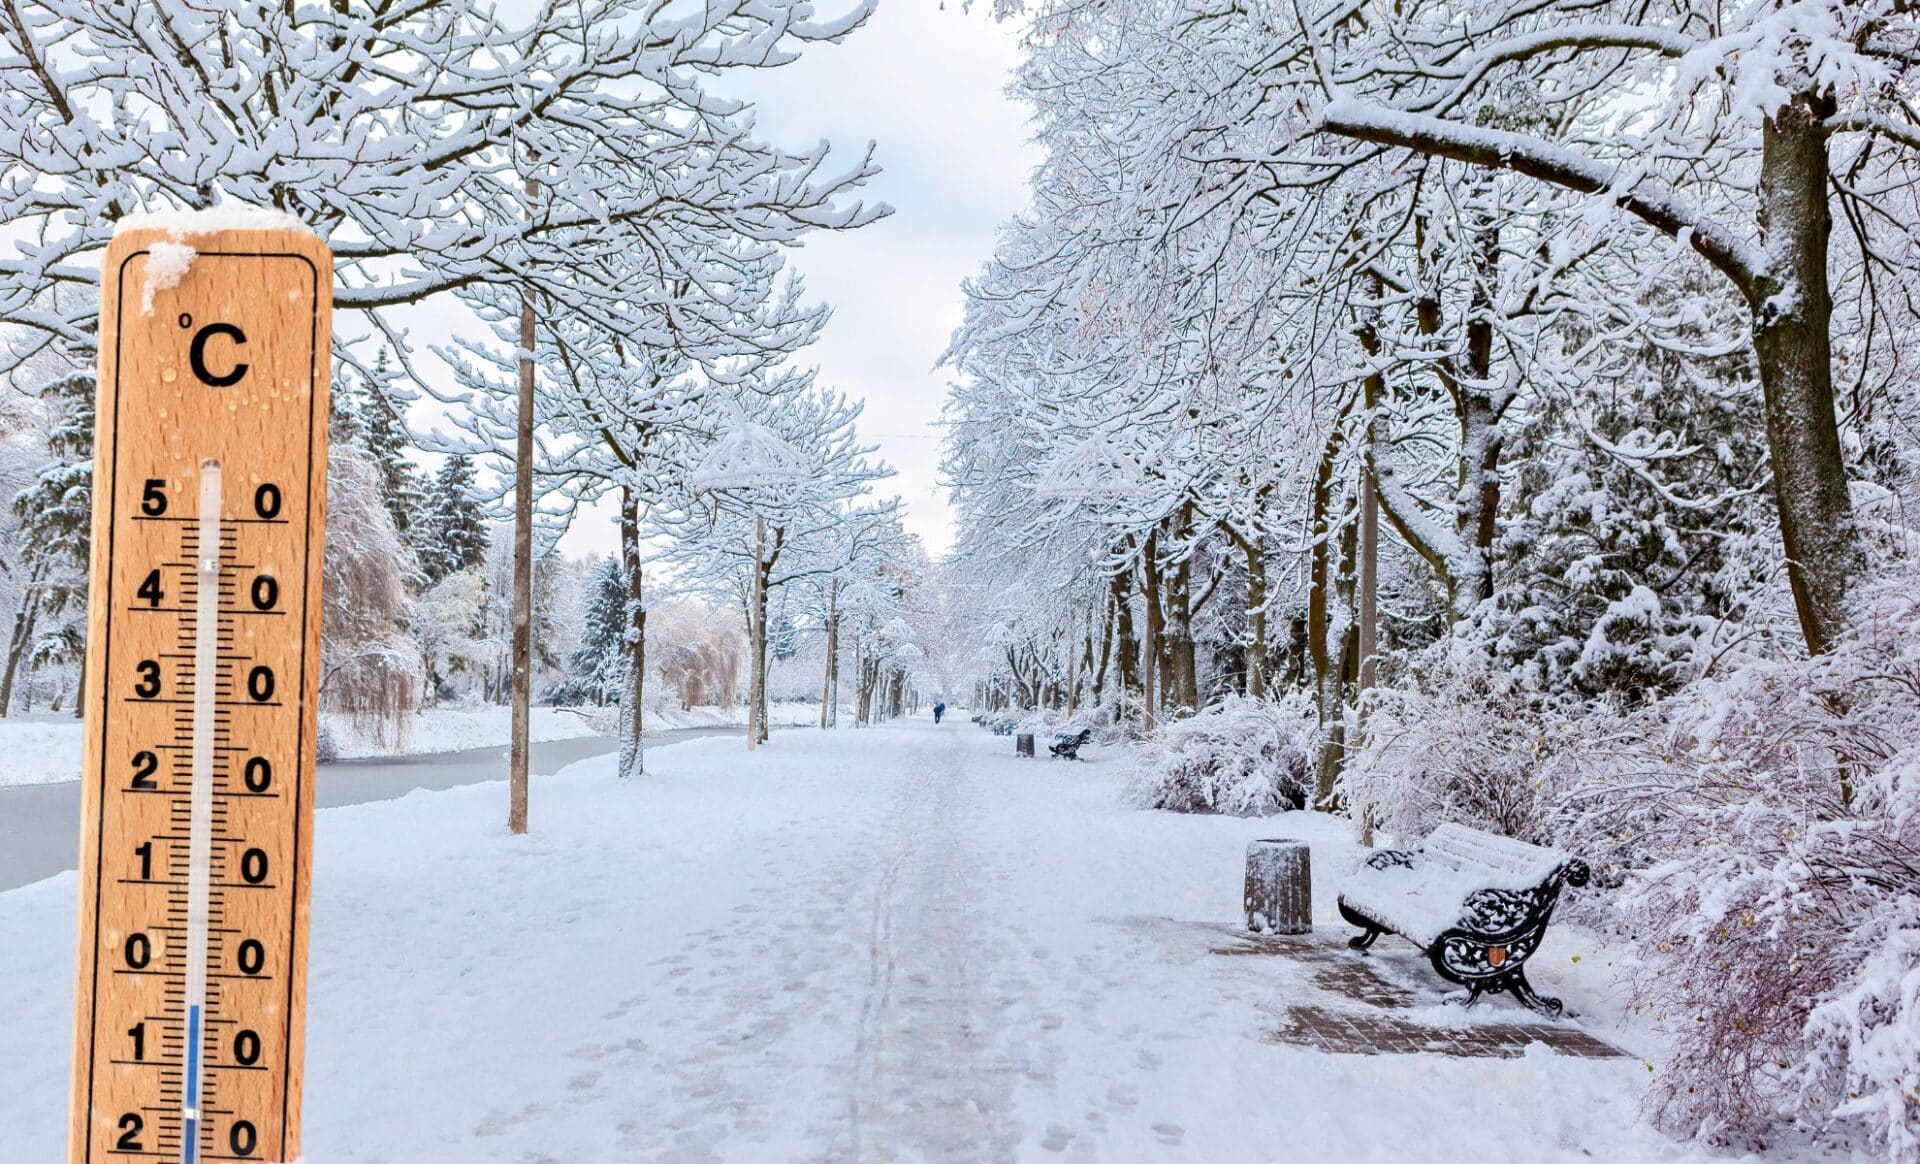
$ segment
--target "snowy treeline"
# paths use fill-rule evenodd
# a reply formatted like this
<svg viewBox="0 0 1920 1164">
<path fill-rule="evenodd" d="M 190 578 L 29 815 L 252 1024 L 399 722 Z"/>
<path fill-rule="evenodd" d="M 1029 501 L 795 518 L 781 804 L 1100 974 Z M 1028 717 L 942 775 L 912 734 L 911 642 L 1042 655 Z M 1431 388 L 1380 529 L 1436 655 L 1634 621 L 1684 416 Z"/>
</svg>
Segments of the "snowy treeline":
<svg viewBox="0 0 1920 1164">
<path fill-rule="evenodd" d="M 1897 0 L 1470 3 L 1330 0 L 1226 6 L 1175 0 L 1001 5 L 1029 28 L 1017 90 L 1033 107 L 1043 150 L 1029 213 L 1005 225 L 994 256 L 966 287 L 967 319 L 952 341 L 947 459 L 961 518 L 953 581 L 979 631 L 983 700 L 1092 715 L 1153 734 L 1140 777 L 1151 803 L 1212 811 L 1266 811 L 1290 798 L 1300 751 L 1312 753 L 1311 802 L 1408 841 L 1449 818 L 1581 851 L 1605 868 L 1594 916 L 1618 920 L 1647 968 L 1634 995 L 1675 1040 L 1654 1098 L 1669 1129 L 1724 1140 L 1763 1139 L 1783 1121 L 1861 1129 L 1899 1159 L 1919 1149 L 1920 845 L 1910 821 L 1920 746 L 1912 504 L 1920 498 L 1920 395 L 1913 371 L 1919 125 L 1910 113 L 1920 24 Z M 1305 700 L 1314 728 L 1304 748 L 1285 730 Z"/>
<path fill-rule="evenodd" d="M 802 0 L 659 5 L 623 0 L 508 6 L 462 0 L 265 5 L 242 0 L 108 4 L 83 0 L 21 0 L 0 13 L 0 163 L 13 178 L 0 191 L 9 244 L 0 257 L 0 373 L 38 399 L 50 449 L 59 376 L 90 365 L 97 315 L 98 253 L 124 215 L 235 204 L 282 209 L 322 235 L 335 253 L 335 384 L 348 406 L 336 422 L 328 564 L 328 696 L 341 707 L 377 716 L 460 691 L 497 699 L 512 685 L 518 564 L 532 556 L 530 670 L 553 690 L 619 703 L 627 742 L 622 771 L 639 771 L 649 589 L 743 613 L 752 645 L 751 688 L 763 694 L 771 611 L 858 663 L 860 704 L 898 705 L 915 645 L 894 614 L 922 557 L 871 487 L 887 473 L 851 435 L 858 410 L 795 363 L 829 317 L 787 269 L 785 251 L 813 231 L 855 229 L 888 213 L 859 194 L 876 171 L 871 148 L 844 159 L 822 143 L 787 149 L 758 133 L 753 106 L 727 94 L 731 76 L 790 63 L 810 45 L 854 35 L 872 10 L 858 1 L 829 14 Z M 741 425 L 777 428 L 811 486 L 769 498 L 693 478 Z M 52 660 L 77 612 L 62 581 L 78 562 L 52 539 L 46 565 L 0 575 L 8 600 L 40 626 L 14 655 Z M 613 498 L 624 518 L 616 578 L 561 564 L 552 546 L 583 504 Z M 411 338 L 419 307 L 471 319 L 449 345 L 428 349 Z M 731 694 L 730 664 L 713 650 L 702 664 L 670 663 L 693 686 Z M 443 459 L 431 480 L 409 469 L 409 443 Z M 520 465 L 531 467 L 534 496 L 506 503 Z M 822 688 L 832 694 L 840 668 L 822 665 Z M 648 586 L 642 566 L 656 557 L 663 573 Z M 87 457 L 53 454 L 76 471 Z"/>
</svg>

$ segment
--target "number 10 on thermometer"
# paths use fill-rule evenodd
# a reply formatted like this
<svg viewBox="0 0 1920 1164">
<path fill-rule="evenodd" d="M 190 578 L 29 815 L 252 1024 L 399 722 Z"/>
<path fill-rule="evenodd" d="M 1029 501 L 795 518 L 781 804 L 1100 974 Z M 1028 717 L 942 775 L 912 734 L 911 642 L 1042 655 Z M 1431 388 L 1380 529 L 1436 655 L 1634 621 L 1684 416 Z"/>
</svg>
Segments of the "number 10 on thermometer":
<svg viewBox="0 0 1920 1164">
<path fill-rule="evenodd" d="M 176 1161 L 289 1161 L 298 1158 L 324 510 L 331 264 L 326 246 L 303 230 L 249 229 L 230 216 L 117 232 L 103 270 L 89 611 L 71 1164 L 142 1158 Z"/>
</svg>

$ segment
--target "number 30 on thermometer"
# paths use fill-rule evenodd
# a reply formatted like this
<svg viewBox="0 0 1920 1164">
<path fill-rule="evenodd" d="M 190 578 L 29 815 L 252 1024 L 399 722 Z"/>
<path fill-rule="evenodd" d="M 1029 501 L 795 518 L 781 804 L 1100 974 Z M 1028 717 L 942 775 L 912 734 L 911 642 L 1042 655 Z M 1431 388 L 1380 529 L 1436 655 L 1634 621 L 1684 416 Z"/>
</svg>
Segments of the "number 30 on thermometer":
<svg viewBox="0 0 1920 1164">
<path fill-rule="evenodd" d="M 289 1161 L 298 1158 L 328 397 L 331 260 L 325 245 L 305 231 L 244 229 L 230 216 L 116 233 L 103 272 L 87 669 L 79 944 L 70 1164 L 144 1158 L 178 1161 Z"/>
</svg>

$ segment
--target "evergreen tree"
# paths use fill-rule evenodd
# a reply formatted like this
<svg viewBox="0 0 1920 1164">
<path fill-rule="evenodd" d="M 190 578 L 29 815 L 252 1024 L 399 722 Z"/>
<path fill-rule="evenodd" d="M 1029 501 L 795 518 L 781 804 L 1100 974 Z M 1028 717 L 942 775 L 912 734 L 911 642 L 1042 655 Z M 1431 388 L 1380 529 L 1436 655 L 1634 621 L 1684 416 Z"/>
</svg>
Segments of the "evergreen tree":
<svg viewBox="0 0 1920 1164">
<path fill-rule="evenodd" d="M 444 462 L 433 478 L 423 537 L 417 543 L 428 586 L 457 571 L 479 568 L 483 564 L 490 540 L 485 515 L 476 497 L 475 476 L 471 458 L 465 455 L 452 455 Z"/>
<path fill-rule="evenodd" d="M 783 600 L 781 609 L 770 616 L 768 627 L 768 645 L 773 658 L 782 662 L 790 661 L 797 656 L 799 645 L 799 628 L 793 616 L 787 611 Z"/>
<path fill-rule="evenodd" d="M 13 621 L 6 657 L 0 665 L 0 716 L 5 714 L 22 661 L 35 666 L 76 661 L 83 650 L 87 579 L 90 539 L 95 380 L 90 373 L 73 373 L 49 385 L 42 396 L 48 415 L 47 445 L 49 460 L 34 482 L 15 497 L 12 506 L 21 519 L 22 560 L 27 569 L 26 585 Z M 77 617 L 58 618 L 72 611 Z"/>
<path fill-rule="evenodd" d="M 608 555 L 596 571 L 590 586 L 580 643 L 570 660 L 567 678 L 558 695 L 562 703 L 590 703 L 601 707 L 620 702 L 626 671 L 624 640 L 626 617 L 626 580 L 618 555 Z"/>
<path fill-rule="evenodd" d="M 363 384 L 356 403 L 356 417 L 361 433 L 360 441 L 381 471 L 381 497 L 400 533 L 411 541 L 416 534 L 426 504 L 420 486 L 420 474 L 405 454 L 412 444 L 393 403 L 386 397 L 380 386 L 387 368 L 387 356 L 383 350 L 376 359 L 373 379 Z"/>
</svg>

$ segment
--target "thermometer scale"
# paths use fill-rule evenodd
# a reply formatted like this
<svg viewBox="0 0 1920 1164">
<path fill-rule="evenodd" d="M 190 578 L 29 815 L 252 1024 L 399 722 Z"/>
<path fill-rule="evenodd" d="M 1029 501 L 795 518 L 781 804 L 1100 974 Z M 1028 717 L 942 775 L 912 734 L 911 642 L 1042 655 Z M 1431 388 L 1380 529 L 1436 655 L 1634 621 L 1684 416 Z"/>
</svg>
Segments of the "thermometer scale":
<svg viewBox="0 0 1920 1164">
<path fill-rule="evenodd" d="M 248 229 L 232 213 L 116 232 L 103 269 L 90 589 L 80 915 L 70 1164 L 136 1159 L 176 1161 L 290 1161 L 298 1158 L 320 617 L 332 267 L 326 246 L 301 229 Z"/>
</svg>

